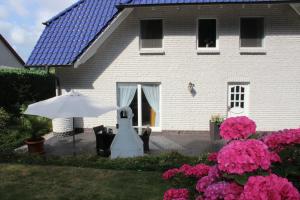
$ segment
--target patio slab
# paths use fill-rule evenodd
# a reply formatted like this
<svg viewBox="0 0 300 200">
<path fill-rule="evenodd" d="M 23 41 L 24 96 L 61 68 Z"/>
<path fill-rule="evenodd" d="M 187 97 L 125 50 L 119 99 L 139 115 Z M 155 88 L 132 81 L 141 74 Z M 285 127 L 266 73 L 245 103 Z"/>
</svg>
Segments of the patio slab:
<svg viewBox="0 0 300 200">
<path fill-rule="evenodd" d="M 166 134 L 158 133 L 153 133 L 150 138 L 150 154 L 159 154 L 165 152 L 177 151 L 182 154 L 190 156 L 197 156 L 205 152 L 212 152 L 217 150 L 223 145 L 224 141 L 211 142 L 208 136 L 201 134 L 186 134 L 170 133 Z M 58 156 L 67 155 L 72 155 L 74 150 L 73 145 L 73 140 L 72 136 L 63 138 L 57 137 L 52 134 L 52 137 L 48 137 L 45 143 L 45 149 L 47 155 L 54 155 Z M 96 154 L 96 149 L 95 134 L 91 131 L 87 131 L 80 134 L 75 135 L 75 150 L 76 154 Z"/>
</svg>

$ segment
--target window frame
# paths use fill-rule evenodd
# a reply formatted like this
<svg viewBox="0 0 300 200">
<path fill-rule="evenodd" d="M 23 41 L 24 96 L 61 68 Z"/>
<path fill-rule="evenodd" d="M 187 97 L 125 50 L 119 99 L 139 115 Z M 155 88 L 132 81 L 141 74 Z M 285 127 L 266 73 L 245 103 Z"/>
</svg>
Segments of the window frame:
<svg viewBox="0 0 300 200">
<path fill-rule="evenodd" d="M 262 16 L 242 16 L 240 17 L 239 18 L 239 49 L 241 54 L 246 53 L 260 53 L 264 54 L 266 53 L 265 49 L 265 45 L 266 31 L 267 30 L 266 23 L 266 17 Z M 260 47 L 243 47 L 241 46 L 241 42 L 242 38 L 241 37 L 241 33 L 242 29 L 241 24 L 242 19 L 244 19 L 245 18 L 262 18 L 263 20 L 263 25 L 264 31 L 263 29 L 262 46 Z"/>
<path fill-rule="evenodd" d="M 218 54 L 220 52 L 219 47 L 219 19 L 216 17 L 198 17 L 196 20 L 196 49 L 198 54 L 205 53 L 216 53 Z M 199 38 L 199 20 L 215 20 L 216 22 L 216 47 L 200 47 L 198 46 Z"/>
<path fill-rule="evenodd" d="M 139 20 L 139 48 L 140 54 L 164 54 L 164 39 L 165 33 L 164 29 L 165 29 L 164 19 L 162 18 L 142 18 L 140 19 Z M 146 20 L 161 20 L 162 22 L 162 47 L 158 48 L 143 48 L 142 45 L 142 36 L 141 38 L 142 33 L 142 29 L 141 22 Z"/>
</svg>

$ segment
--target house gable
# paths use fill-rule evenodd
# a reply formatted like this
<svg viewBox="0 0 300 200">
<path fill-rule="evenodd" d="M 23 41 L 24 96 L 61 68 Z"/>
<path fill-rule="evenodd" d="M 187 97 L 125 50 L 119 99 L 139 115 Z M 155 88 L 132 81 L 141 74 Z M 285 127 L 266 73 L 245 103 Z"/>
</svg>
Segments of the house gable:
<svg viewBox="0 0 300 200">
<path fill-rule="evenodd" d="M 95 41 L 98 38 L 103 36 L 102 34 L 123 9 L 125 7 L 143 6 L 148 5 L 152 6 L 159 5 L 170 5 L 193 4 L 231 4 L 242 3 L 246 4 L 269 3 L 291 3 L 297 1 L 291 0 L 233 0 L 229 1 L 225 0 L 185 0 L 181 1 L 175 0 L 166 1 L 140 0 L 104 0 L 100 1 L 96 0 L 81 0 L 76 3 L 45 23 L 46 27 L 41 36 L 29 58 L 26 64 L 28 66 L 74 66 L 74 64 L 78 59 L 83 57 L 85 52 L 91 45 L 96 44 Z M 77 66 L 82 62 L 80 61 L 75 65 Z"/>
<path fill-rule="evenodd" d="M 23 60 L 18 54 L 11 46 L 5 38 L 0 34 L 0 66 L 11 67 L 22 67 L 24 66 L 24 62 Z"/>
</svg>

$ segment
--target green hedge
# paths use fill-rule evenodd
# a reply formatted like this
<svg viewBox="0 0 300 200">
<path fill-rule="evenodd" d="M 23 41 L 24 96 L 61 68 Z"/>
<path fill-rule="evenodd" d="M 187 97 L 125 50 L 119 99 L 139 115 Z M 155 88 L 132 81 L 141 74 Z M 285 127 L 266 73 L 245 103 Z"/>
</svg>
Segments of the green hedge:
<svg viewBox="0 0 300 200">
<path fill-rule="evenodd" d="M 52 74 L 48 74 L 44 71 L 40 70 L 14 69 L 0 69 L 0 106 L 10 113 L 17 115 L 20 113 L 20 105 L 24 104 L 38 101 L 50 98 L 55 96 L 55 76 Z"/>
<path fill-rule="evenodd" d="M 130 170 L 153 171 L 163 171 L 172 168 L 179 167 L 184 164 L 194 165 L 198 163 L 207 163 L 207 154 L 200 157 L 194 157 L 184 156 L 176 152 L 166 153 L 159 155 L 147 155 L 142 157 L 132 158 L 125 158 L 113 159 L 105 158 L 97 156 L 89 155 L 67 156 L 62 157 L 54 156 L 35 156 L 27 154 L 20 154 L 9 152 L 6 155 L 4 152 L 0 153 L 0 163 L 14 163 L 23 164 L 44 165 L 67 166 L 79 167 L 88 168 L 107 169 L 124 170 Z"/>
</svg>

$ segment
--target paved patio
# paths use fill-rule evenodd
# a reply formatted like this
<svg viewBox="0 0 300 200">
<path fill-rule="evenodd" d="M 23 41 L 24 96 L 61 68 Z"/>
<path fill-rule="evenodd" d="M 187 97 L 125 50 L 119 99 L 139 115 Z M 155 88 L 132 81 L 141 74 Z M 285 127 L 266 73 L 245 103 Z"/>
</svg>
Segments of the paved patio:
<svg viewBox="0 0 300 200">
<path fill-rule="evenodd" d="M 207 152 L 215 151 L 221 147 L 223 142 L 221 141 L 211 142 L 209 136 L 198 134 L 186 134 L 170 133 L 166 134 L 158 133 L 152 133 L 150 139 L 150 154 L 158 154 L 164 152 L 177 151 L 185 155 L 196 156 L 202 153 Z M 45 143 L 45 148 L 48 155 L 73 155 L 73 137 L 64 137 L 64 138 L 53 136 L 53 134 L 50 134 Z M 87 131 L 87 132 L 76 135 L 75 139 L 76 143 L 76 147 L 75 148 L 76 154 L 96 154 L 95 146 L 96 148 L 95 136 L 92 131 Z"/>
</svg>

